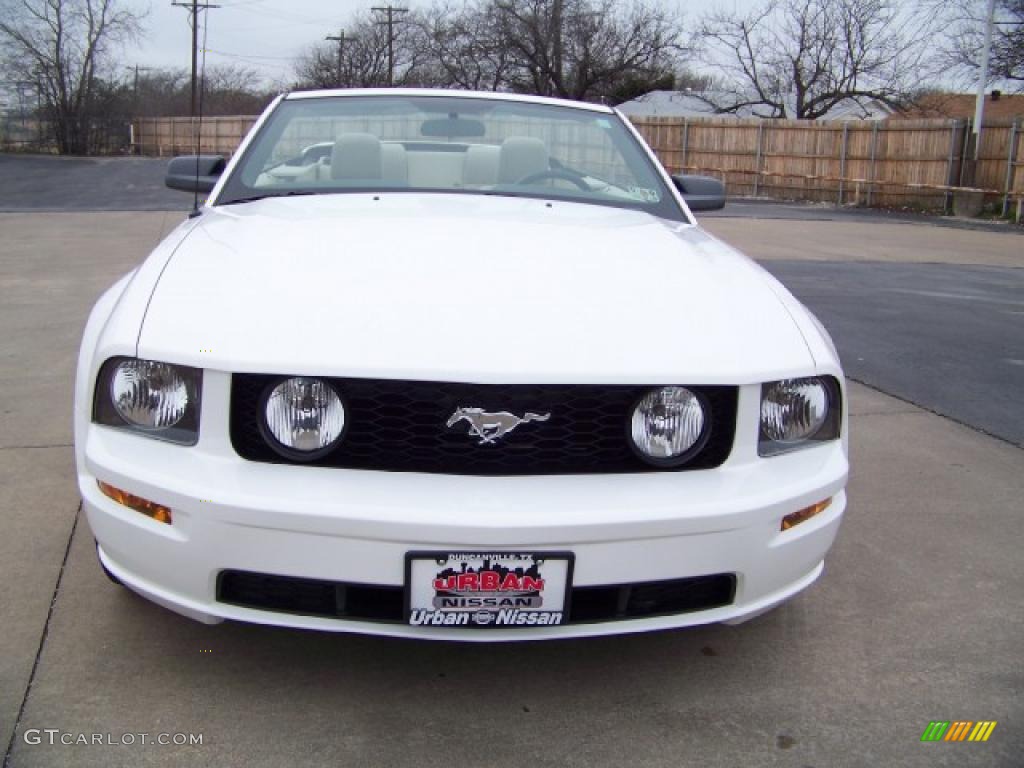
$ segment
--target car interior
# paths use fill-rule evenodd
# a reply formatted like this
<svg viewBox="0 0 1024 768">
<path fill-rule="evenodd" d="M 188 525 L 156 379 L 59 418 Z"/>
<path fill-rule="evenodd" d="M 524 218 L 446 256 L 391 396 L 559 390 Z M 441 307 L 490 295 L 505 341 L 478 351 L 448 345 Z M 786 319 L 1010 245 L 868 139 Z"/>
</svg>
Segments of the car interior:
<svg viewBox="0 0 1024 768">
<path fill-rule="evenodd" d="M 265 170 L 258 178 L 256 187 L 341 185 L 345 186 L 402 187 L 433 189 L 480 189 L 504 185 L 546 183 L 631 199 L 629 193 L 602 180 L 565 170 L 557 159 L 552 158 L 545 143 L 539 138 L 524 136 L 509 136 L 499 144 L 484 144 L 455 142 L 383 140 L 370 133 L 346 132 L 338 135 L 334 142 L 321 142 L 305 148 L 299 156 Z"/>
</svg>

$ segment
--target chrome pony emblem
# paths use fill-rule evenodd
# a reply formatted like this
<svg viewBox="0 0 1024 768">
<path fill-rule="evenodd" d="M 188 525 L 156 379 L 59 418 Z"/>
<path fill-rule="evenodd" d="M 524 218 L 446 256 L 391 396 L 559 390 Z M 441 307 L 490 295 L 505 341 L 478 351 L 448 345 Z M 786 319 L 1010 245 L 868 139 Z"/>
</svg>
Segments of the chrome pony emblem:
<svg viewBox="0 0 1024 768">
<path fill-rule="evenodd" d="M 533 421 L 547 421 L 550 417 L 550 413 L 540 414 L 528 412 L 521 418 L 509 412 L 486 412 L 480 408 L 459 407 L 447 421 L 447 427 L 451 428 L 461 420 L 467 421 L 469 425 L 469 435 L 479 437 L 479 444 L 492 444 L 522 424 Z"/>
</svg>

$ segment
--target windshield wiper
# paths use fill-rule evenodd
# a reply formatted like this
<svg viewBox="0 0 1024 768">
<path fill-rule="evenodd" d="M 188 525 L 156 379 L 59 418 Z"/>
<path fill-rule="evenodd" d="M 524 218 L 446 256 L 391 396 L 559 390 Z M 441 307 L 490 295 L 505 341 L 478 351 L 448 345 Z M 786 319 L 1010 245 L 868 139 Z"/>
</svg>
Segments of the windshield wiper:
<svg viewBox="0 0 1024 768">
<path fill-rule="evenodd" d="M 251 196 L 233 199 L 218 203 L 218 205 L 231 205 L 252 202 L 275 197 L 283 197 L 313 195 L 318 194 L 318 192 L 307 190 L 289 190 L 285 191 L 271 192 Z"/>
</svg>

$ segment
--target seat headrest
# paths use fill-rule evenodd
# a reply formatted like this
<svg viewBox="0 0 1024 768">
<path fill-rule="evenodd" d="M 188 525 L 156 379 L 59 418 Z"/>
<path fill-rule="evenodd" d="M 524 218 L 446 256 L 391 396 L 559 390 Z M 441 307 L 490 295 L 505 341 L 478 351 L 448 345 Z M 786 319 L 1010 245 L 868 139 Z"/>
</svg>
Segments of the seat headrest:
<svg viewBox="0 0 1024 768">
<path fill-rule="evenodd" d="M 509 137 L 501 144 L 498 183 L 513 183 L 532 174 L 549 170 L 549 158 L 547 149 L 543 141 L 537 138 L 527 137 Z"/>
<path fill-rule="evenodd" d="M 338 136 L 335 141 L 331 156 L 331 179 L 382 179 L 381 142 L 376 136 L 366 133 L 346 133 Z"/>
</svg>

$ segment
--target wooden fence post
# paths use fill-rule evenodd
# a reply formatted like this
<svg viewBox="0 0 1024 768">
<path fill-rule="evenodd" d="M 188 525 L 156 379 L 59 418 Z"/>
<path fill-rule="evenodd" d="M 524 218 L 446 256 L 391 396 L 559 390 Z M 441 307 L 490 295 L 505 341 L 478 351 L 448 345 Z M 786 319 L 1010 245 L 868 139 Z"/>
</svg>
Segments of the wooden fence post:
<svg viewBox="0 0 1024 768">
<path fill-rule="evenodd" d="M 1009 137 L 1007 166 L 1002 209 L 1002 216 L 1006 218 L 1009 208 L 1009 202 L 1010 194 L 1014 179 L 1014 166 L 1016 159 L 1016 152 L 1018 125 L 1018 121 L 1016 118 L 1011 125 Z"/>
<path fill-rule="evenodd" d="M 953 119 L 951 123 L 950 144 L 947 165 L 946 182 L 946 186 L 955 186 L 957 180 L 955 177 L 954 166 L 957 140 L 956 140 L 959 124 L 959 120 Z M 944 214 L 948 214 L 951 212 L 952 194 L 948 189 L 944 194 Z"/>
<path fill-rule="evenodd" d="M 756 151 L 753 188 L 753 196 L 757 197 L 758 195 L 761 168 L 762 154 L 763 127 L 764 125 L 763 120 L 758 123 L 757 138 L 757 144 Z"/>
<path fill-rule="evenodd" d="M 838 205 L 843 205 L 844 197 L 844 185 L 846 166 L 848 139 L 848 122 L 844 121 L 843 126 L 841 149 L 839 182 L 838 195 Z"/>
<path fill-rule="evenodd" d="M 866 195 L 866 206 L 870 207 L 872 203 L 874 185 L 876 178 L 876 162 L 879 127 L 879 120 L 874 120 L 872 128 L 872 135 L 870 151 L 869 181 L 867 186 Z"/>
<path fill-rule="evenodd" d="M 957 186 L 964 186 L 967 173 L 968 160 L 972 130 L 972 118 L 967 118 L 964 125 L 964 135 L 961 149 L 959 183 Z M 973 168 L 972 173 L 971 186 L 973 186 Z"/>
<path fill-rule="evenodd" d="M 684 116 L 683 123 L 682 150 L 682 171 L 685 172 L 687 168 L 688 154 L 688 140 L 689 124 L 686 118 Z"/>
</svg>

